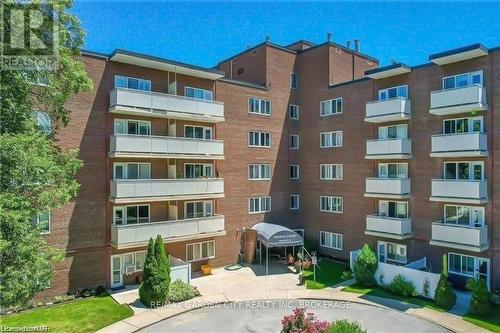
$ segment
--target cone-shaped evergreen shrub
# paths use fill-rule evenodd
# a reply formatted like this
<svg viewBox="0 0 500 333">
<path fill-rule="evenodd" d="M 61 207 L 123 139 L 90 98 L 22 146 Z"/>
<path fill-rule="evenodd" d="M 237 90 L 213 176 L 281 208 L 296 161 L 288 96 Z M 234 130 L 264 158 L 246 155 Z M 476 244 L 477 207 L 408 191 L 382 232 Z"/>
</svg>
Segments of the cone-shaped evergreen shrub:
<svg viewBox="0 0 500 333">
<path fill-rule="evenodd" d="M 467 288 L 472 291 L 471 299 L 469 305 L 469 313 L 484 316 L 488 316 L 491 312 L 492 308 L 489 299 L 490 293 L 487 288 L 485 281 L 480 279 L 469 279 L 467 282 Z"/>
<path fill-rule="evenodd" d="M 153 307 L 157 304 L 165 302 L 167 298 L 170 281 L 170 269 L 168 257 L 165 252 L 163 241 L 159 235 L 155 241 L 151 238 L 148 244 L 147 252 L 143 270 L 143 282 L 139 289 L 139 296 L 142 303 L 149 307 Z"/>
<path fill-rule="evenodd" d="M 451 288 L 448 282 L 448 275 L 447 271 L 448 267 L 446 254 L 444 254 L 442 260 L 442 269 L 439 281 L 435 291 L 435 300 L 437 304 L 444 308 L 449 309 L 455 305 L 456 301 L 456 295 Z"/>
<path fill-rule="evenodd" d="M 370 247 L 366 243 L 361 250 L 355 263 L 354 266 L 353 272 L 357 282 L 362 285 L 367 287 L 375 285 L 375 281 L 374 276 L 378 264 L 376 255 Z"/>
</svg>

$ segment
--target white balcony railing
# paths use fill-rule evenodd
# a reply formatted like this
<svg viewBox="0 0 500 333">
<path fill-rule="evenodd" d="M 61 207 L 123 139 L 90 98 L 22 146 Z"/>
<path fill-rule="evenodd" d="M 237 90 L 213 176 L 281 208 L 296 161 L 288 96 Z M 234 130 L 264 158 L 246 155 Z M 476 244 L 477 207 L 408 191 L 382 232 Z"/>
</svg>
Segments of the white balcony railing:
<svg viewBox="0 0 500 333">
<path fill-rule="evenodd" d="M 483 251 L 488 248 L 488 230 L 486 225 L 478 227 L 465 226 L 454 224 L 448 224 L 440 222 L 436 222 L 432 224 L 432 229 L 431 244 L 479 252 Z"/>
<path fill-rule="evenodd" d="M 465 157 L 484 156 L 488 155 L 487 144 L 487 134 L 476 132 L 474 133 L 463 133 L 447 134 L 433 135 L 431 141 L 431 152 L 430 156 L 437 157 Z"/>
<path fill-rule="evenodd" d="M 430 113 L 436 115 L 449 115 L 475 111 L 483 111 L 487 110 L 486 88 L 480 85 L 473 85 L 452 89 L 442 90 L 431 92 L 430 99 Z"/>
<path fill-rule="evenodd" d="M 121 88 L 114 88 L 110 94 L 110 110 L 111 112 L 153 117 L 165 117 L 177 119 L 194 120 L 198 120 L 206 122 L 217 122 L 224 121 L 224 106 L 223 102 L 205 100 L 169 94 L 131 89 Z"/>
<path fill-rule="evenodd" d="M 119 134 L 117 135 L 112 135 L 110 139 L 110 155 L 113 157 L 133 157 L 137 156 L 152 157 L 194 158 L 213 159 L 221 159 L 224 157 L 223 146 L 223 141 L 219 140 L 212 140 L 198 139 L 179 137 L 154 136 L 132 135 L 127 135 Z"/>
<path fill-rule="evenodd" d="M 472 203 L 484 203 L 488 201 L 487 186 L 487 180 L 477 180 L 433 179 L 431 187 L 431 201 L 453 202 Z"/>
<path fill-rule="evenodd" d="M 374 197 L 397 198 L 406 198 L 410 196 L 411 190 L 411 183 L 409 178 L 366 178 L 365 197 Z"/>
<path fill-rule="evenodd" d="M 219 233 L 224 233 L 224 216 L 220 215 L 215 216 L 189 219 L 157 222 L 143 223 L 124 225 L 111 225 L 111 242 L 118 247 L 142 245 L 147 243 L 151 237 L 155 237 L 160 234 L 166 242 L 171 242 L 177 240 L 184 240 L 192 238 L 197 238 L 210 236 L 210 234 Z"/>
<path fill-rule="evenodd" d="M 411 119 L 411 104 L 409 99 L 401 97 L 391 99 L 379 101 L 374 101 L 366 103 L 365 122 L 376 123 L 395 121 L 406 120 Z"/>
<path fill-rule="evenodd" d="M 411 139 L 405 138 L 400 139 L 386 139 L 366 140 L 366 152 L 365 159 L 406 159 L 411 158 Z"/>
<path fill-rule="evenodd" d="M 368 215 L 366 218 L 366 233 L 374 235 L 383 235 L 386 237 L 391 238 L 402 239 L 410 237 L 412 233 L 411 222 L 411 218 L 395 218 L 383 216 L 375 215 Z"/>
<path fill-rule="evenodd" d="M 110 196 L 112 200 L 116 202 L 137 201 L 149 201 L 169 199 L 173 200 L 177 200 L 195 198 L 211 198 L 224 196 L 224 184 L 223 179 L 215 178 L 202 178 L 190 179 L 182 178 L 180 179 L 123 179 L 110 181 Z"/>
</svg>

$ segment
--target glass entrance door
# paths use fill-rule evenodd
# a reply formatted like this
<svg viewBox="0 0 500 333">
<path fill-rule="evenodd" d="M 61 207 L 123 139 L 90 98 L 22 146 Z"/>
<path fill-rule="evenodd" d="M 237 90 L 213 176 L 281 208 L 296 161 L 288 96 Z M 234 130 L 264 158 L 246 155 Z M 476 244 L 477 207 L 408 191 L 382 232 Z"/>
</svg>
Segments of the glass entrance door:
<svg viewBox="0 0 500 333">
<path fill-rule="evenodd" d="M 111 259 L 111 287 L 113 288 L 123 286 L 122 262 L 121 255 L 116 255 L 118 256 L 112 256 Z"/>
</svg>

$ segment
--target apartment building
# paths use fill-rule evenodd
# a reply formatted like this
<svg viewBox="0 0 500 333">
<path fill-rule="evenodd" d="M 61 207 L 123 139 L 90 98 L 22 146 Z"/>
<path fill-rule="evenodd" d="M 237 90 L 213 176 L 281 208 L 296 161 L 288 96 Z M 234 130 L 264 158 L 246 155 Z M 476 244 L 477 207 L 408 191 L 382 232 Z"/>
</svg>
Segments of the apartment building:
<svg viewBox="0 0 500 333">
<path fill-rule="evenodd" d="M 324 255 L 348 261 L 351 253 L 367 243 L 376 249 L 380 261 L 401 266 L 426 257 L 427 268 L 439 273 L 441 256 L 448 254 L 450 278 L 461 284 L 466 277 L 484 277 L 491 288 L 500 288 L 500 268 L 498 218 L 500 207 L 496 202 L 500 184 L 494 179 L 499 164 L 494 142 L 500 131 L 494 116 L 499 107 L 500 49 L 488 49 L 479 44 L 430 56 L 430 63 L 414 67 L 400 63 L 380 68 L 377 59 L 361 53 L 357 40 L 353 49 L 330 41 L 320 44 L 300 41 L 284 47 L 267 41 L 221 62 L 210 69 L 122 50 L 106 55 L 83 51 L 82 59 L 94 84 L 94 91 L 76 96 L 69 103 L 73 119 L 56 137 L 62 149 L 78 148 L 85 165 L 78 177 L 82 187 L 77 198 L 65 207 L 51 212 L 47 242 L 66 251 L 66 261 L 58 267 L 47 296 L 101 284 L 112 288 L 140 281 L 147 241 L 160 233 L 170 254 L 191 263 L 193 271 L 205 263 L 221 266 L 237 262 L 245 229 L 263 221 L 282 224 L 300 232 Z"/>
</svg>

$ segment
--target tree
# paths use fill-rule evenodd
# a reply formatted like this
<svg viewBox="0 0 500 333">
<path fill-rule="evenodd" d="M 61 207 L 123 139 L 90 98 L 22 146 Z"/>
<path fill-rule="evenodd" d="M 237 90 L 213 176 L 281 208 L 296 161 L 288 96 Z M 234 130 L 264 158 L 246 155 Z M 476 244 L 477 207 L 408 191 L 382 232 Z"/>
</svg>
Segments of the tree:
<svg viewBox="0 0 500 333">
<path fill-rule="evenodd" d="M 33 225 L 33 218 L 39 214 L 62 206 L 76 196 L 79 186 L 75 177 L 82 164 L 77 158 L 78 151 L 62 151 L 57 148 L 53 140 L 58 128 L 67 124 L 70 119 L 70 112 L 65 106 L 70 97 L 74 94 L 92 89 L 92 83 L 87 76 L 84 66 L 78 59 L 83 41 L 83 32 L 76 17 L 68 12 L 72 2 L 68 0 L 50 0 L 48 6 L 42 7 L 46 16 L 55 18 L 59 38 L 47 39 L 52 42 L 56 41 L 58 67 L 50 71 L 0 70 L 0 272 L 0 308 L 21 308 L 39 292 L 45 288 L 53 273 L 53 265 L 63 258 L 62 252 L 48 246 L 41 235 L 39 228 Z M 50 117 L 53 127 L 51 132 L 47 133 L 40 129 L 33 118 L 33 111 L 43 111 Z M 21 19 L 5 26 L 5 33 L 21 24 Z M 33 53 L 28 49 L 20 49 L 17 54 L 27 56 Z M 48 83 L 44 87 L 32 85 L 32 81 L 42 81 Z M 44 36 L 50 36 L 49 30 L 44 30 Z M 49 29 L 43 25 L 41 29 Z"/>
<path fill-rule="evenodd" d="M 438 305 L 446 309 L 449 309 L 455 305 L 456 301 L 456 295 L 451 288 L 448 282 L 448 273 L 447 268 L 448 270 L 447 257 L 445 253 L 442 258 L 442 269 L 438 283 L 435 292 L 435 300 Z"/>
<path fill-rule="evenodd" d="M 490 303 L 490 293 L 488 289 L 484 280 L 480 279 L 468 279 L 466 285 L 468 289 L 472 291 L 471 299 L 469 305 L 469 313 L 486 317 L 491 313 L 492 307 Z"/>
<path fill-rule="evenodd" d="M 354 265 L 353 273 L 355 277 L 357 282 L 362 285 L 367 287 L 375 285 L 374 275 L 377 269 L 378 264 L 376 255 L 370 247 L 366 243 L 360 251 L 357 259 Z"/>
<path fill-rule="evenodd" d="M 149 242 L 143 271 L 143 282 L 139 289 L 139 296 L 142 303 L 149 307 L 153 307 L 159 304 L 164 303 L 167 299 L 170 282 L 170 269 L 168 257 L 166 255 L 162 238 L 158 235 L 155 242 L 151 237 Z"/>
</svg>

